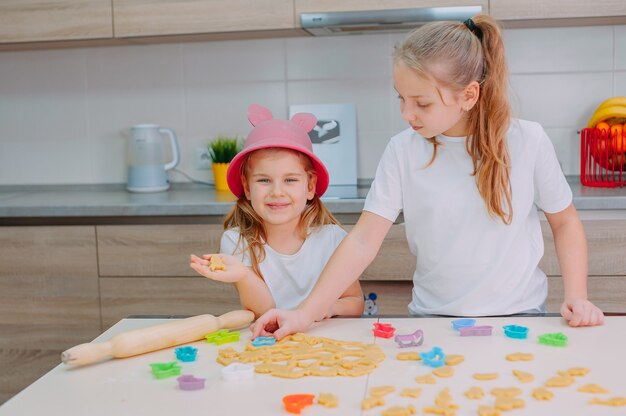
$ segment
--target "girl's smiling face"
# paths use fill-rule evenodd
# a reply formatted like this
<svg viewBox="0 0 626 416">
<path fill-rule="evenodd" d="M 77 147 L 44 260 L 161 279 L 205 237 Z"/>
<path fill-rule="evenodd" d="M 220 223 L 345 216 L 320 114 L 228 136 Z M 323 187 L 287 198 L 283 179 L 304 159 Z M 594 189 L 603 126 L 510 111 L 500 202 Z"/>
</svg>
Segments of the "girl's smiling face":
<svg viewBox="0 0 626 416">
<path fill-rule="evenodd" d="M 400 109 L 402 116 L 417 133 L 428 138 L 441 134 L 458 137 L 467 135 L 467 118 L 468 102 L 463 99 L 463 93 L 457 93 L 445 88 L 435 86 L 433 81 L 421 75 L 400 60 L 394 65 L 393 72 L 394 85 L 400 100 Z"/>
<path fill-rule="evenodd" d="M 306 206 L 307 201 L 315 197 L 316 177 L 312 172 L 312 166 L 307 166 L 308 158 L 296 151 L 281 149 L 271 148 L 255 151 L 248 159 L 245 177 L 243 182 L 245 194 L 257 214 L 263 219 L 265 226 L 278 226 L 291 225 L 295 228 L 299 223 L 301 214 Z"/>
</svg>

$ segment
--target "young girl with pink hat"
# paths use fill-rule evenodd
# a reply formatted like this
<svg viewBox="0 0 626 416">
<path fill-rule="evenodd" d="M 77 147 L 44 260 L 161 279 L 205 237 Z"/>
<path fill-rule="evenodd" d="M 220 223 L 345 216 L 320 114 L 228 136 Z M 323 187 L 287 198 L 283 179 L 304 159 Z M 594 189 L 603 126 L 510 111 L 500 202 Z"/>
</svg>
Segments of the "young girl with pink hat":
<svg viewBox="0 0 626 416">
<path fill-rule="evenodd" d="M 328 187 L 329 175 L 321 160 L 314 154 L 308 133 L 316 124 L 315 116 L 308 113 L 298 113 L 289 120 L 275 120 L 267 108 L 253 104 L 248 108 L 248 118 L 254 127 L 248 136 L 243 149 L 231 162 L 227 174 L 228 187 L 238 199 L 235 205 L 226 217 L 224 224 L 225 230 L 220 242 L 220 254 L 206 254 L 201 257 L 192 255 L 190 266 L 200 274 L 213 280 L 235 283 L 243 307 L 252 311 L 258 316 L 273 308 L 291 309 L 297 307 L 310 293 L 327 261 L 346 234 L 320 199 Z M 345 315 L 361 315 L 363 311 L 363 296 L 359 282 L 355 281 L 329 309 L 324 316 Z M 211 256 L 220 256 L 227 269 L 212 271 L 209 266 Z"/>
</svg>

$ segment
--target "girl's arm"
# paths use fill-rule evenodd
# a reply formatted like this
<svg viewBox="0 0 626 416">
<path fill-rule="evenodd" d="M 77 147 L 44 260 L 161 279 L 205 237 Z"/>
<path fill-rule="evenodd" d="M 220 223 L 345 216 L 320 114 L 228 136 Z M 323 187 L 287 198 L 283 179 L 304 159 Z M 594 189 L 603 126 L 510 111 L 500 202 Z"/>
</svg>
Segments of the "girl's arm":
<svg viewBox="0 0 626 416">
<path fill-rule="evenodd" d="M 289 334 L 306 330 L 312 322 L 322 319 L 336 301 L 358 278 L 375 257 L 383 241 L 393 222 L 365 210 L 361 215 L 357 223 L 340 244 L 324 268 L 319 279 L 310 295 L 297 309 L 290 311 L 272 309 L 259 318 L 253 328 L 253 337 L 261 335 L 269 336 L 273 334 L 275 338 L 279 339 Z"/>
<path fill-rule="evenodd" d="M 355 281 L 331 307 L 325 318 L 341 315 L 348 316 L 359 316 L 363 314 L 364 306 L 364 299 L 362 290 L 359 281 Z"/>
<path fill-rule="evenodd" d="M 587 299 L 587 279 L 588 265 L 587 242 L 582 224 L 573 205 L 571 203 L 568 208 L 560 212 L 551 214 L 547 213 L 545 215 L 550 225 L 554 237 L 556 252 L 564 282 L 564 301 L 560 310 L 561 314 L 568 322 L 570 326 L 590 326 L 603 324 L 604 318 L 603 312 Z"/>
<path fill-rule="evenodd" d="M 258 317 L 269 310 L 275 307 L 275 304 L 268 287 L 263 280 L 234 256 L 225 254 L 209 254 L 199 257 L 191 254 L 191 260 L 190 267 L 200 274 L 213 280 L 230 283 L 234 283 L 239 294 L 241 304 L 243 308 L 251 311 Z M 211 271 L 210 267 L 210 260 L 212 256 L 220 256 L 227 269 Z"/>
</svg>

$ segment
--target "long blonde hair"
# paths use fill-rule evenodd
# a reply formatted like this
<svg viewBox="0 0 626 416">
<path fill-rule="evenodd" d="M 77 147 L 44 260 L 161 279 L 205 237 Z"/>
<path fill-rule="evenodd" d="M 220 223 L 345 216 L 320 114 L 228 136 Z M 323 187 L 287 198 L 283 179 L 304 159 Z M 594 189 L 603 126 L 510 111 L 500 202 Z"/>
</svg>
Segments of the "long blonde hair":
<svg viewBox="0 0 626 416">
<path fill-rule="evenodd" d="M 224 229 L 239 228 L 239 240 L 237 246 L 239 250 L 245 250 L 249 256 L 252 270 L 263 279 L 259 264 L 265 259 L 264 245 L 267 240 L 267 233 L 263 223 L 263 219 L 258 215 L 244 193 L 238 199 L 236 203 L 226 216 L 224 222 Z M 313 198 L 308 201 L 300 217 L 297 230 L 300 237 L 304 239 L 309 235 L 310 231 L 327 224 L 335 224 L 340 225 L 338 221 L 320 200 L 316 193 Z M 281 151 L 286 151 L 297 155 L 303 164 L 309 181 L 316 175 L 311 159 L 303 153 L 293 150 L 280 148 Z M 241 181 L 247 181 L 249 170 L 249 161 L 251 156 L 258 151 L 248 153 L 242 163 Z"/>
<path fill-rule="evenodd" d="M 510 224 L 513 216 L 512 201 L 512 192 L 510 182 L 510 159 L 506 139 L 506 134 L 510 123 L 511 109 L 508 98 L 508 74 L 504 46 L 499 26 L 491 17 L 484 15 L 477 15 L 472 20 L 475 26 L 472 31 L 466 24 L 459 22 L 435 22 L 422 26 L 411 33 L 394 51 L 394 62 L 401 61 L 418 73 L 434 78 L 437 84 L 455 91 L 461 91 L 474 80 L 480 84 L 479 98 L 476 104 L 468 113 L 468 127 L 466 149 L 472 160 L 473 172 L 479 192 L 486 204 L 489 214 L 493 217 L 498 217 L 506 224 Z M 445 73 L 440 78 L 436 76 L 429 65 L 443 63 Z M 426 138 L 434 145 L 431 163 L 435 159 L 439 142 L 434 138 Z"/>
</svg>

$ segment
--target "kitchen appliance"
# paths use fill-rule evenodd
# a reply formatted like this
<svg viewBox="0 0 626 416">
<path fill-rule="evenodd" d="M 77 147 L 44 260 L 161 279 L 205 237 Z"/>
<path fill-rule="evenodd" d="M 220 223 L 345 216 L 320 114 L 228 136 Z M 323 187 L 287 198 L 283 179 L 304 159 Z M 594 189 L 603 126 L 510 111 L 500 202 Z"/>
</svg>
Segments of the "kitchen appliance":
<svg viewBox="0 0 626 416">
<path fill-rule="evenodd" d="M 330 185 L 357 185 L 357 161 L 356 106 L 352 104 L 312 104 L 307 105 L 291 105 L 289 109 L 290 117 L 297 113 L 303 112 L 315 114 L 318 124 L 308 133 L 313 145 L 313 151 L 322 161 L 329 172 L 330 180 Z"/>
<path fill-rule="evenodd" d="M 179 162 L 179 154 L 177 138 L 173 130 L 168 128 L 164 128 L 154 124 L 141 124 L 132 126 L 130 130 L 131 134 L 128 140 L 127 154 L 128 158 L 128 167 L 127 190 L 131 192 L 138 192 L 145 193 L 166 191 L 169 187 L 167 171 L 177 166 Z M 168 135 L 171 148 L 172 161 L 164 162 L 163 141 L 163 134 Z"/>
<path fill-rule="evenodd" d="M 428 22 L 445 20 L 454 21 L 463 21 L 482 12 L 482 6 L 441 7 L 429 7 L 405 9 L 375 10 L 340 12 L 317 12 L 300 14 L 300 22 L 302 28 L 313 35 L 319 36 L 326 35 L 342 35 L 369 32 L 388 32 L 407 31 Z"/>
</svg>

